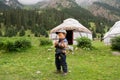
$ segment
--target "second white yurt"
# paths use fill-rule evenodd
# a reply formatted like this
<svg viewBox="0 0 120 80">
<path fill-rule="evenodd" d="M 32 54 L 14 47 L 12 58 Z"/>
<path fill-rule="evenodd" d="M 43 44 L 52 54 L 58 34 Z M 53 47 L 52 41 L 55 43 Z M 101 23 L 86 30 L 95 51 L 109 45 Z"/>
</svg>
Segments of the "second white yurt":
<svg viewBox="0 0 120 80">
<path fill-rule="evenodd" d="M 113 37 L 118 36 L 120 35 L 120 21 L 117 21 L 109 31 L 105 34 L 104 38 L 104 42 L 106 45 L 110 45 L 111 44 L 111 40 Z"/>
</svg>

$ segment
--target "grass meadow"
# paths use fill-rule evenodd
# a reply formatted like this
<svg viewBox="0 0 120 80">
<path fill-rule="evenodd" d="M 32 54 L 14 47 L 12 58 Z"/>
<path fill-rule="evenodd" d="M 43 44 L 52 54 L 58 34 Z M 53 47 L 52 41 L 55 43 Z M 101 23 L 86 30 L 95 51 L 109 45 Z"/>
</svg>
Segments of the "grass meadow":
<svg viewBox="0 0 120 80">
<path fill-rule="evenodd" d="M 74 54 L 67 54 L 67 60 L 69 72 L 67 76 L 63 76 L 62 74 L 56 74 L 54 73 L 55 69 L 54 58 L 55 53 L 53 48 L 50 46 L 40 46 L 39 43 L 39 38 L 36 38 L 33 37 L 29 38 L 31 41 L 33 46 L 29 49 L 23 51 L 17 52 L 6 52 L 1 50 L 0 53 L 0 80 L 120 80 L 120 56 L 118 56 L 112 55 L 112 51 L 110 48 L 110 46 L 106 46 L 101 42 L 97 41 L 93 41 L 93 46 L 96 48 L 93 50 L 88 50 L 90 51 L 80 49 L 76 49 L 74 52 Z M 6 39 L 8 39 L 7 37 Z"/>
</svg>

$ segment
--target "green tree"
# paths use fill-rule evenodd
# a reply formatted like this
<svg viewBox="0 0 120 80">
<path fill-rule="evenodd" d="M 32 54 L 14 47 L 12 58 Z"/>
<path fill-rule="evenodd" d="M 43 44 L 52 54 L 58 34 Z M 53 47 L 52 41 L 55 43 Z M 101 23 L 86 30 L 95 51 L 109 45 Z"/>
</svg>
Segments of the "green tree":
<svg viewBox="0 0 120 80">
<path fill-rule="evenodd" d="M 19 36 L 24 36 L 25 34 L 25 30 L 23 29 L 21 29 L 19 33 Z"/>
<path fill-rule="evenodd" d="M 0 29 L 0 37 L 4 36 L 2 35 L 2 31 Z"/>
<path fill-rule="evenodd" d="M 11 37 L 16 36 L 17 33 L 14 27 L 12 26 L 7 28 L 5 33 L 5 37 Z"/>
<path fill-rule="evenodd" d="M 44 27 L 41 27 L 40 32 L 40 34 L 46 37 L 48 37 L 48 34 Z"/>
</svg>

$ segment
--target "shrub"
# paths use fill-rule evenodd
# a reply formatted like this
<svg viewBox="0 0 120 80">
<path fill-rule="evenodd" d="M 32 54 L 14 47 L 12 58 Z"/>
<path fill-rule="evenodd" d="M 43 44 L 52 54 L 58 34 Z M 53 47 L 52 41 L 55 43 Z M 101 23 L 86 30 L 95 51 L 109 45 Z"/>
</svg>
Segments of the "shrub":
<svg viewBox="0 0 120 80">
<path fill-rule="evenodd" d="M 4 45 L 4 44 L 1 40 L 0 42 L 0 50 L 3 49 Z"/>
<path fill-rule="evenodd" d="M 15 40 L 14 40 L 10 41 L 12 40 L 0 41 L 0 49 L 3 50 L 10 52 L 13 51 L 19 51 L 24 49 L 24 50 L 30 47 L 31 47 L 31 42 L 29 40 L 23 39 L 17 39 Z"/>
<path fill-rule="evenodd" d="M 4 43 L 4 49 L 7 51 L 16 51 L 16 49 L 14 44 L 15 43 L 11 41 L 7 41 L 5 45 Z"/>
<path fill-rule="evenodd" d="M 89 50 L 92 49 L 92 42 L 89 38 L 85 37 L 80 37 L 82 38 L 77 38 L 76 42 L 77 40 L 77 46 L 83 49 Z"/>
<path fill-rule="evenodd" d="M 40 41 L 40 45 L 46 46 L 47 45 L 52 45 L 52 40 L 51 40 L 47 38 L 41 38 Z"/>
<path fill-rule="evenodd" d="M 116 36 L 118 37 L 113 37 L 115 38 L 111 39 L 111 48 L 114 50 L 119 50 L 120 52 L 120 36 Z"/>
<path fill-rule="evenodd" d="M 29 40 L 23 39 L 21 40 L 16 40 L 14 44 L 16 49 L 25 49 L 31 47 L 31 42 Z"/>
</svg>

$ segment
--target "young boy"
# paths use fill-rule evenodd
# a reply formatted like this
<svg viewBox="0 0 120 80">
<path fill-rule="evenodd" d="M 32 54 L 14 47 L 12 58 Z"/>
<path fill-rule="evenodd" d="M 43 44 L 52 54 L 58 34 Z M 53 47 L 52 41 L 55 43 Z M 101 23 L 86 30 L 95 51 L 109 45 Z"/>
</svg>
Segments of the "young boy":
<svg viewBox="0 0 120 80">
<path fill-rule="evenodd" d="M 56 49 L 55 52 L 56 52 L 55 57 L 55 61 L 57 72 L 58 73 L 62 72 L 61 71 L 61 67 L 62 67 L 63 73 L 63 75 L 67 75 L 68 69 L 67 70 L 66 56 L 66 49 L 68 45 L 68 40 L 67 42 L 66 36 L 67 32 L 64 30 L 59 30 L 59 31 L 55 33 L 58 35 L 59 39 L 59 41 L 56 41 L 54 44 Z"/>
</svg>

